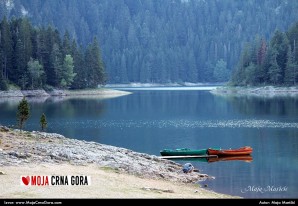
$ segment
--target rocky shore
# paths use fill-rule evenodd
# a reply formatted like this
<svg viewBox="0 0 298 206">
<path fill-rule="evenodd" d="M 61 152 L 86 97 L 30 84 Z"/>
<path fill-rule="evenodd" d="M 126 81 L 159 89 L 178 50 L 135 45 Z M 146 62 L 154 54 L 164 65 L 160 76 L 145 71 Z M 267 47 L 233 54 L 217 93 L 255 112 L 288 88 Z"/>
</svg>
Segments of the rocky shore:
<svg viewBox="0 0 298 206">
<path fill-rule="evenodd" d="M 44 163 L 51 164 L 61 164 L 66 163 L 74 165 L 82 165 L 95 164 L 102 167 L 107 167 L 117 171 L 138 176 L 139 177 L 154 179 L 161 179 L 173 182 L 193 183 L 203 179 L 210 178 L 208 175 L 197 172 L 193 172 L 189 174 L 184 174 L 182 171 L 182 165 L 176 163 L 172 161 L 161 159 L 156 156 L 135 152 L 127 149 L 101 144 L 94 142 L 90 142 L 67 138 L 58 134 L 38 132 L 29 132 L 9 129 L 0 125 L 0 166 L 20 166 L 30 164 L 40 164 Z"/>
<path fill-rule="evenodd" d="M 16 90 L 0 91 L 0 98 L 4 98 L 23 97 L 41 97 L 45 98 L 50 97 L 63 97 L 84 96 L 88 96 L 86 95 L 93 96 L 112 97 L 116 96 L 120 96 L 130 94 L 129 92 L 122 91 L 110 89 L 101 88 L 99 89 L 95 89 L 75 90 L 63 90 L 55 89 L 50 91 L 40 90 Z"/>
<path fill-rule="evenodd" d="M 216 95 L 231 96 L 247 96 L 247 95 L 251 96 L 266 97 L 287 96 L 295 97 L 298 96 L 298 87 L 276 87 L 272 86 L 256 87 L 234 87 L 222 86 L 210 91 L 212 93 Z"/>
</svg>

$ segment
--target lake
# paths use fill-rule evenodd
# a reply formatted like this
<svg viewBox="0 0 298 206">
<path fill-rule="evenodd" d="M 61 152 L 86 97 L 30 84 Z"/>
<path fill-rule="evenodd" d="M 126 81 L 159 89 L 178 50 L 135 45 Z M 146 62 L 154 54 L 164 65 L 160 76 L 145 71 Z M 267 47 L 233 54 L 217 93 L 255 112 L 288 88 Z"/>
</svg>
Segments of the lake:
<svg viewBox="0 0 298 206">
<path fill-rule="evenodd" d="M 44 100 L 28 99 L 31 107 L 31 116 L 26 125 L 26 130 L 39 130 L 39 119 L 42 113 L 46 114 L 48 125 L 47 131 L 63 134 L 67 137 L 97 142 L 127 148 L 139 152 L 158 155 L 160 150 L 166 148 L 181 148 L 185 147 L 196 149 L 212 147 L 231 148 L 238 148 L 242 146 L 253 146 L 252 161 L 226 161 L 210 162 L 206 160 L 196 161 L 178 161 L 182 164 L 190 162 L 202 172 L 215 177 L 215 179 L 199 183 L 202 185 L 207 184 L 209 189 L 218 192 L 250 198 L 297 198 L 298 190 L 298 97 L 282 97 L 268 98 L 244 96 L 240 97 L 227 97 L 213 95 L 208 91 L 212 88 L 200 87 L 181 88 L 173 87 L 171 88 L 120 88 L 134 93 L 130 95 L 109 99 L 81 98 L 64 100 L 57 98 L 51 98 Z M 0 125 L 15 125 L 18 101 L 0 99 Z"/>
</svg>

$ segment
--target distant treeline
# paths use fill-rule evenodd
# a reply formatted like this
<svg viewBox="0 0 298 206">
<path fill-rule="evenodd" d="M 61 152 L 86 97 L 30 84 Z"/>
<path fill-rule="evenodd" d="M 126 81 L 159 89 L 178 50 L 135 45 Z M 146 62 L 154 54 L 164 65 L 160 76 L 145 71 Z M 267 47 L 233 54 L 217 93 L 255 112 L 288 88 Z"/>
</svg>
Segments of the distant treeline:
<svg viewBox="0 0 298 206">
<path fill-rule="evenodd" d="M 251 85 L 249 86 L 267 85 L 290 86 L 297 85 L 298 81 L 298 22 L 286 32 L 276 31 L 268 44 L 264 38 L 257 37 L 253 42 L 246 44 L 243 50 L 238 64 L 232 75 L 230 82 L 233 85 L 242 86 Z"/>
<path fill-rule="evenodd" d="M 103 58 L 109 78 L 109 83 L 146 82 L 162 83 L 173 82 L 221 82 L 229 80 L 231 71 L 237 63 L 244 44 L 253 40 L 256 33 L 268 40 L 276 29 L 283 31 L 287 30 L 291 24 L 298 20 L 298 1 L 292 0 L 159 0 L 18 0 L 0 0 L 0 18 L 5 15 L 9 18 L 16 16 L 27 16 L 34 25 L 44 25 L 53 24 L 61 32 L 68 30 L 70 35 L 85 46 L 96 36 L 100 42 Z"/>
<path fill-rule="evenodd" d="M 33 27 L 27 18 L 14 18 L 9 21 L 4 17 L 0 23 L 0 90 L 6 90 L 9 84 L 16 85 L 22 89 L 33 89 L 42 88 L 46 89 L 57 88 L 69 88 L 73 89 L 94 88 L 101 84 L 105 84 L 106 76 L 99 46 L 96 38 L 85 48 L 78 46 L 75 40 L 71 38 L 68 32 L 61 36 L 58 30 L 50 26 L 46 27 Z"/>
</svg>

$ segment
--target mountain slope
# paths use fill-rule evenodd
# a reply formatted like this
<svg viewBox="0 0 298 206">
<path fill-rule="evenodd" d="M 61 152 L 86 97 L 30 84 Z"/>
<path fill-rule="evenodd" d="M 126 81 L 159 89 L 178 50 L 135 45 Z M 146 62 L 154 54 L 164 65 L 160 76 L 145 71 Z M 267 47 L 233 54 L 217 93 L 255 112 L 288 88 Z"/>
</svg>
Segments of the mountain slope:
<svg viewBox="0 0 298 206">
<path fill-rule="evenodd" d="M 9 17 L 16 16 L 26 16 L 36 25 L 54 24 L 62 33 L 66 28 L 78 42 L 85 45 L 96 35 L 100 41 L 103 55 L 110 83 L 143 82 L 205 82 L 224 81 L 228 80 L 230 71 L 235 65 L 245 42 L 250 41 L 258 34 L 262 38 L 269 39 L 271 34 L 277 29 L 284 31 L 298 19 L 298 1 L 272 0 L 259 1 L 255 0 L 240 1 L 236 0 L 161 0 L 103 0 L 99 1 L 93 0 L 25 0 L 3 0 L 0 4 L 0 15 Z"/>
</svg>

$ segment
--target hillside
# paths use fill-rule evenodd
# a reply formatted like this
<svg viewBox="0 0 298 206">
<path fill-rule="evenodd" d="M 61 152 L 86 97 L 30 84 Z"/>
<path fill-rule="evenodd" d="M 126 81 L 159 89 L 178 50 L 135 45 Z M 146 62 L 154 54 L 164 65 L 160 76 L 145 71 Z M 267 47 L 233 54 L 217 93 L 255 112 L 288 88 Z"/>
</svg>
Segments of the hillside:
<svg viewBox="0 0 298 206">
<path fill-rule="evenodd" d="M 56 88 L 64 89 L 69 88 L 74 89 L 95 88 L 105 83 L 105 71 L 98 42 L 96 38 L 88 44 L 87 48 L 78 47 L 75 39 L 71 39 L 68 31 L 62 36 L 57 29 L 50 26 L 46 27 L 33 27 L 28 18 L 12 18 L 9 22 L 5 16 L 0 22 L 0 90 L 7 90 L 11 85 L 23 89 L 38 89 L 42 88 L 49 90 Z"/>
<path fill-rule="evenodd" d="M 261 86 L 265 85 L 284 86 L 296 86 L 298 81 L 298 76 L 297 72 L 298 64 L 298 49 L 297 45 L 298 39 L 298 22 L 286 32 L 276 31 L 268 43 L 262 39 L 257 39 L 249 44 L 247 44 L 243 50 L 237 66 L 233 72 L 230 80 L 230 84 L 236 86 Z"/>
<path fill-rule="evenodd" d="M 53 24 L 62 34 L 67 29 L 71 36 L 84 46 L 91 42 L 94 35 L 98 37 L 110 83 L 145 82 L 163 83 L 168 82 L 223 82 L 229 79 L 231 70 L 235 67 L 244 44 L 254 39 L 256 35 L 268 40 L 277 28 L 281 31 L 287 30 L 298 18 L 298 1 L 276 0 L 266 0 L 262 1 L 254 0 L 241 1 L 235 0 L 162 0 L 103 0 L 99 1 L 93 0 L 42 0 L 2 0 L 0 4 L 0 17 L 27 16 L 34 25 L 44 25 Z"/>
</svg>

